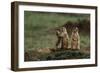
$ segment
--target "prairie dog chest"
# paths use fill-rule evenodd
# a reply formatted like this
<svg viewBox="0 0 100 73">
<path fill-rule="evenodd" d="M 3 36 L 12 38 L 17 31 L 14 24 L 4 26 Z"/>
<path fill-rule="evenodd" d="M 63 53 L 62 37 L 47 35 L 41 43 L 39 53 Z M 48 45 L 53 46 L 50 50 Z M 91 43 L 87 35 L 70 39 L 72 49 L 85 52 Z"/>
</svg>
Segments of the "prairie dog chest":
<svg viewBox="0 0 100 73">
<path fill-rule="evenodd" d="M 73 33 L 72 38 L 74 40 L 78 40 L 79 36 L 79 34 L 77 33 Z"/>
</svg>

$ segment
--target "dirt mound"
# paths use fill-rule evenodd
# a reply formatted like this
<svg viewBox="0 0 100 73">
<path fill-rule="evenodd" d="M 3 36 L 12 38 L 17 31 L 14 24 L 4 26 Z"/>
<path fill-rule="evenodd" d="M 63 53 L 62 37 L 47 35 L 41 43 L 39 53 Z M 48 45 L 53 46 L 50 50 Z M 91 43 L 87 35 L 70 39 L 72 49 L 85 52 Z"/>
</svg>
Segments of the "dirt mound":
<svg viewBox="0 0 100 73">
<path fill-rule="evenodd" d="M 24 54 L 25 58 L 24 60 L 27 61 L 40 61 L 53 60 L 59 60 L 72 59 L 81 59 L 86 58 L 84 59 L 89 58 L 90 58 L 90 54 L 88 53 L 83 52 L 79 50 L 65 50 L 63 49 L 59 50 L 49 49 L 45 48 L 46 49 L 40 49 L 37 51 L 29 51 L 25 52 L 25 56 Z M 52 50 L 53 50 L 53 51 L 52 52 Z"/>
</svg>

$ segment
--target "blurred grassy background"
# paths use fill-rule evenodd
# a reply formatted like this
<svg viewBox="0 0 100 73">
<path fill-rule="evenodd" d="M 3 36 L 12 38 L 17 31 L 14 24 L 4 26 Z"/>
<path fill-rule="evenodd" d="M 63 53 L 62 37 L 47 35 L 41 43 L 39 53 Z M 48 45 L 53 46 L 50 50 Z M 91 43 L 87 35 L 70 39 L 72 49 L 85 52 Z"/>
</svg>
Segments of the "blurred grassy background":
<svg viewBox="0 0 100 73">
<path fill-rule="evenodd" d="M 79 21 L 80 21 L 81 25 L 84 25 L 81 27 L 85 26 L 85 29 L 83 29 L 83 30 L 78 33 L 80 33 L 81 41 L 81 48 L 90 47 L 90 38 L 89 33 L 88 33 L 85 31 L 87 28 L 88 24 L 84 24 L 85 22 L 83 21 L 82 23 L 82 20 L 87 19 L 91 18 L 90 17 L 90 15 L 88 14 L 69 14 L 65 13 L 67 14 L 61 13 L 51 13 L 39 12 L 25 11 L 24 14 L 24 36 L 25 40 L 24 38 L 25 51 L 32 50 L 40 48 L 55 48 L 55 46 L 57 39 L 55 33 L 49 31 L 53 31 L 51 30 L 54 29 L 58 27 L 62 26 L 69 21 L 75 23 Z M 72 32 L 67 32 L 70 33 Z"/>
</svg>

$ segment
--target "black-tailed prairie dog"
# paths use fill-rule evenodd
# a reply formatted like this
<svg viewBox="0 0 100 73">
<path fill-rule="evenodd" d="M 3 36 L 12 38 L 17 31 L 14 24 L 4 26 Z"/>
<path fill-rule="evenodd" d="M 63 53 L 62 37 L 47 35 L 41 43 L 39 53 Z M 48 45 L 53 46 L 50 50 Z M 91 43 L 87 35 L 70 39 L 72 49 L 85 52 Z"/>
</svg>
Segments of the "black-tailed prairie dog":
<svg viewBox="0 0 100 73">
<path fill-rule="evenodd" d="M 56 35 L 57 33 L 58 40 L 56 44 L 57 49 L 58 48 L 67 49 L 69 45 L 69 37 L 67 31 L 65 27 L 60 28 L 58 31 L 57 29 Z"/>
<path fill-rule="evenodd" d="M 80 49 L 80 40 L 79 31 L 77 27 L 75 27 L 72 32 L 71 37 L 71 48 L 74 49 Z"/>
</svg>

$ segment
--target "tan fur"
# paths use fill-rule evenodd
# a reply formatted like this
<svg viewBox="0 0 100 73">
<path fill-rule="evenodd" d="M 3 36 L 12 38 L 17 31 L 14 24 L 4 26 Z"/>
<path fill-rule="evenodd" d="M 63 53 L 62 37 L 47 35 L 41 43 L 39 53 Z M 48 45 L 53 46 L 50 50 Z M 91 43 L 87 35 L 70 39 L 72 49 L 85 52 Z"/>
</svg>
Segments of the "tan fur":
<svg viewBox="0 0 100 73">
<path fill-rule="evenodd" d="M 57 50 L 59 48 L 61 48 L 62 38 L 61 34 L 61 30 L 59 29 L 58 28 L 56 32 L 57 38 L 56 46 Z"/>
<path fill-rule="evenodd" d="M 71 48 L 74 49 L 80 49 L 80 38 L 77 26 L 72 32 L 71 39 Z"/>
<path fill-rule="evenodd" d="M 62 42 L 62 48 L 64 49 L 68 48 L 69 42 L 68 44 L 69 40 L 69 37 L 67 31 L 65 27 L 63 27 L 62 30 L 62 37 L 63 35 Z"/>
<path fill-rule="evenodd" d="M 62 48 L 64 49 L 68 48 L 68 46 L 69 42 L 68 44 L 69 39 L 67 31 L 65 27 L 62 27 L 61 29 L 57 31 L 57 34 L 58 40 L 56 44 L 57 49 L 58 48 Z"/>
</svg>

